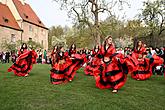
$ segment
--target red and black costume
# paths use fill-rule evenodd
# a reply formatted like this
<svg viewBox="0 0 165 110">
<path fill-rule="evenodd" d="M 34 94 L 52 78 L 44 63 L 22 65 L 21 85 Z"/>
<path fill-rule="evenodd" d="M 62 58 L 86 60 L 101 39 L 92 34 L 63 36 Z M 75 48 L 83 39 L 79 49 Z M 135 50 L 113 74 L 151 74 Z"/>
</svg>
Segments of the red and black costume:
<svg viewBox="0 0 165 110">
<path fill-rule="evenodd" d="M 136 71 L 135 70 L 132 74 L 131 72 L 131 76 L 133 79 L 140 80 L 144 80 L 149 79 L 152 75 L 152 67 L 154 66 L 158 66 L 162 64 L 163 64 L 163 59 L 155 55 L 154 54 L 153 58 L 146 58 L 138 59 L 138 63 Z"/>
<path fill-rule="evenodd" d="M 139 48 L 134 48 L 134 50 L 132 54 L 132 57 L 138 59 L 140 54 L 141 56 L 145 51 L 146 53 L 146 48 L 143 46 L 142 46 L 138 49 Z"/>
<path fill-rule="evenodd" d="M 72 60 L 72 64 L 71 64 L 67 73 L 68 80 L 71 81 L 72 81 L 75 75 L 77 70 L 81 68 L 84 64 L 85 63 L 87 62 L 87 58 L 85 53 L 80 54 L 76 53 L 76 50 L 72 50 L 74 51 L 69 51 L 69 55 L 71 60 Z"/>
<path fill-rule="evenodd" d="M 26 49 L 25 48 L 22 52 L 22 48 L 20 52 L 19 51 L 19 56 L 15 63 L 8 69 L 8 73 L 9 72 L 13 71 L 15 75 L 20 76 L 27 76 L 32 69 L 33 64 L 37 63 L 36 62 L 37 57 L 37 53 L 33 50 L 29 51 Z"/>
<path fill-rule="evenodd" d="M 97 51 L 96 52 L 94 47 L 94 50 L 92 52 L 91 58 L 92 57 L 90 62 L 88 63 L 87 64 L 87 65 L 84 70 L 85 74 L 88 75 L 93 76 L 94 75 L 94 71 L 98 70 L 99 68 L 100 62 L 101 64 L 101 59 L 98 58 L 99 52 L 99 47 Z"/>
<path fill-rule="evenodd" d="M 112 45 L 111 45 L 107 48 L 107 50 L 105 46 L 101 47 L 100 55 L 102 60 L 102 64 L 100 65 L 99 70 L 95 71 L 95 75 L 94 75 L 96 82 L 96 87 L 100 88 L 101 89 L 105 89 L 112 88 L 113 90 L 117 90 L 121 88 L 125 84 L 127 77 L 127 75 L 128 73 L 133 71 L 135 67 L 134 66 L 132 62 L 131 62 L 129 58 L 125 58 L 124 55 L 117 53 L 115 53 L 115 47 Z M 105 62 L 104 58 L 107 57 L 111 60 Z"/>
<path fill-rule="evenodd" d="M 65 81 L 67 81 L 66 73 L 68 72 L 69 68 L 72 63 L 72 62 L 68 56 L 68 52 L 57 52 L 56 55 L 56 60 L 54 64 L 52 65 L 52 69 L 50 70 L 51 72 L 50 77 L 52 85 L 53 84 L 60 84 L 64 82 Z"/>
<path fill-rule="evenodd" d="M 82 67 L 82 66 L 86 60 L 86 55 L 84 54 L 78 54 L 76 53 L 76 49 L 70 49 L 69 52 L 57 52 L 55 56 L 56 56 L 56 58 L 55 62 L 52 67 L 51 72 L 51 76 L 50 74 L 52 84 L 60 84 L 67 81 L 72 81 L 75 75 L 77 70 Z"/>
</svg>

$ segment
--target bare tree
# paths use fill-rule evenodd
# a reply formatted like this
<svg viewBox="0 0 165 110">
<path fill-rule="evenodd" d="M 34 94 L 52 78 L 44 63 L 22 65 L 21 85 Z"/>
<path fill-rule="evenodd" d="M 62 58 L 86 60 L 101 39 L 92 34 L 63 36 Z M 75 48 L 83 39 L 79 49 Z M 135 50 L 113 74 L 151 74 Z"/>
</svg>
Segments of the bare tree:
<svg viewBox="0 0 165 110">
<path fill-rule="evenodd" d="M 117 6 L 121 9 L 123 8 L 123 4 L 129 4 L 125 1 L 121 0 L 53 0 L 61 4 L 61 9 L 66 9 L 68 12 L 68 16 L 73 19 L 74 23 L 78 25 L 81 25 L 81 28 L 89 27 L 89 28 L 91 31 L 91 36 L 95 37 L 94 38 L 94 42 L 98 44 L 100 44 L 100 40 L 101 32 L 99 28 L 100 18 L 101 14 L 105 14 L 110 16 L 113 15 L 112 10 L 115 6 Z"/>
<path fill-rule="evenodd" d="M 145 24 L 149 29 L 150 33 L 149 31 L 150 40 L 151 38 L 150 42 L 153 43 L 153 41 L 157 40 L 155 39 L 160 39 L 160 37 L 163 32 L 164 30 L 165 32 L 165 1 L 163 0 L 157 0 L 152 2 L 150 1 L 144 2 L 144 9 L 143 7 L 142 12 L 139 17 L 140 17 L 140 18 Z M 154 44 L 155 47 L 157 45 L 155 41 Z"/>
</svg>

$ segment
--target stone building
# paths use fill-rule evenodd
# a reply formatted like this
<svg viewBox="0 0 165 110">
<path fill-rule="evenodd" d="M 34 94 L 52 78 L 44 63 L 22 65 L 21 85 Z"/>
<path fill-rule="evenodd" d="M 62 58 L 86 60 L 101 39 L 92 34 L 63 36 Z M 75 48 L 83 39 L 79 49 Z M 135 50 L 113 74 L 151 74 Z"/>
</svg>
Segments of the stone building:
<svg viewBox="0 0 165 110">
<path fill-rule="evenodd" d="M 29 4 L 25 3 L 25 1 L 23 0 L 0 0 L 1 4 L 0 2 L 0 20 L 0 39 L 2 39 L 0 42 L 6 39 L 7 39 L 8 42 L 15 42 L 18 40 L 25 41 L 32 40 L 41 44 L 44 48 L 44 49 L 48 49 L 48 29 L 39 18 L 30 6 Z M 6 10 L 6 12 L 3 11 Z M 3 25 L 4 24 L 6 25 Z"/>
<path fill-rule="evenodd" d="M 2 44 L 6 41 L 9 42 L 14 43 L 19 40 L 21 40 L 21 36 L 23 32 L 23 31 L 18 24 L 15 19 L 12 13 L 8 7 L 9 6 L 3 5 L 5 4 L 0 3 L 0 12 L 1 10 L 0 15 L 0 50 L 2 50 L 2 46 L 1 48 Z"/>
</svg>

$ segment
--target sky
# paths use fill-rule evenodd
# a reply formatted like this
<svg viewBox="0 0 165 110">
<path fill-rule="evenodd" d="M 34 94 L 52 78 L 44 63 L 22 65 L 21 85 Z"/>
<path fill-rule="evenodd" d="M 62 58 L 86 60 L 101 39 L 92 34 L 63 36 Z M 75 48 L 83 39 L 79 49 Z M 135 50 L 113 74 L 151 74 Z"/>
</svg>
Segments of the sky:
<svg viewBox="0 0 165 110">
<path fill-rule="evenodd" d="M 65 25 L 71 26 L 72 24 L 71 20 L 68 18 L 67 13 L 67 12 L 63 10 L 64 11 L 60 10 L 60 5 L 52 0 L 25 0 L 26 3 L 30 4 L 33 9 L 39 17 L 41 20 L 48 28 L 52 26 L 58 26 L 56 25 L 67 26 Z M 124 15 L 123 14 L 125 11 L 125 15 L 126 17 L 124 18 L 131 20 L 129 19 L 133 19 L 137 14 L 139 12 L 143 5 L 143 1 L 147 1 L 145 0 L 128 0 L 130 5 L 132 6 L 129 9 L 127 5 L 122 12 L 122 14 L 119 13 L 121 12 L 116 12 L 120 15 Z M 106 17 L 102 16 L 103 19 Z"/>
</svg>

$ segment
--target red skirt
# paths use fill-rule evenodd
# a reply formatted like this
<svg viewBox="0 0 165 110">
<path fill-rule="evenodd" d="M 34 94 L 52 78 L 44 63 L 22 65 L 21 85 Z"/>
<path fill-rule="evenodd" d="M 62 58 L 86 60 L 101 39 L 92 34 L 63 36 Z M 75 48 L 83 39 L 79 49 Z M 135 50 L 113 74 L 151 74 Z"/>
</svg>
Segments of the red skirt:
<svg viewBox="0 0 165 110">
<path fill-rule="evenodd" d="M 73 80 L 75 75 L 76 75 L 76 71 L 82 67 L 87 61 L 86 55 L 85 54 L 79 55 L 81 54 L 75 54 L 75 58 L 73 60 L 72 58 L 72 63 L 69 67 L 67 73 L 66 71 L 67 78 L 69 81 Z"/>
<path fill-rule="evenodd" d="M 125 85 L 127 78 L 127 74 L 130 72 L 134 71 L 135 67 L 135 66 L 130 60 L 130 58 L 123 58 L 125 57 L 121 54 L 114 54 L 112 58 L 109 62 L 105 62 L 101 65 L 100 66 L 98 70 L 95 70 L 94 79 L 95 77 L 96 83 L 96 87 L 100 88 L 101 89 L 108 89 L 110 88 L 118 90 L 119 89 Z"/>
<path fill-rule="evenodd" d="M 56 63 L 54 64 L 52 69 L 49 71 L 51 71 L 50 78 L 52 84 L 60 84 L 64 82 L 65 80 L 66 82 L 67 75 L 66 74 L 69 70 L 69 68 L 72 63 L 69 61 L 65 61 L 65 63 L 61 64 L 60 63 Z"/>
<path fill-rule="evenodd" d="M 108 89 L 110 88 L 119 90 L 117 89 L 119 89 L 123 86 L 124 86 L 125 83 L 127 78 L 127 74 L 125 74 L 123 70 L 119 67 L 118 68 L 117 64 L 112 64 L 113 62 L 107 65 L 108 64 L 105 64 L 101 65 L 99 69 L 100 71 L 100 73 L 97 72 L 99 71 L 96 72 L 94 77 L 96 81 L 96 87 L 100 88 L 101 89 Z"/>
<path fill-rule="evenodd" d="M 118 71 L 113 71 L 105 73 L 102 74 L 106 74 L 105 76 L 101 74 L 97 75 L 94 76 L 96 81 L 96 87 L 100 88 L 101 89 L 108 89 L 110 88 L 118 90 L 119 89 L 124 86 L 125 82 L 126 84 L 127 75 L 125 74 L 121 71 L 120 71 L 116 70 Z"/>
<path fill-rule="evenodd" d="M 86 75 L 88 75 L 93 76 L 95 73 L 99 68 L 101 64 L 101 60 L 97 58 L 95 58 L 85 67 L 84 71 Z"/>
<path fill-rule="evenodd" d="M 37 55 L 35 51 L 27 51 L 29 52 L 25 52 L 25 53 L 20 55 L 17 60 L 8 70 L 8 72 L 9 72 L 13 71 L 15 75 L 20 76 L 27 76 L 29 74 L 32 69 L 33 64 L 35 64 L 36 63 Z"/>
<path fill-rule="evenodd" d="M 144 80 L 148 79 L 152 76 L 152 72 L 148 71 L 136 71 L 132 73 L 131 76 L 133 79 L 140 80 Z"/>
</svg>

